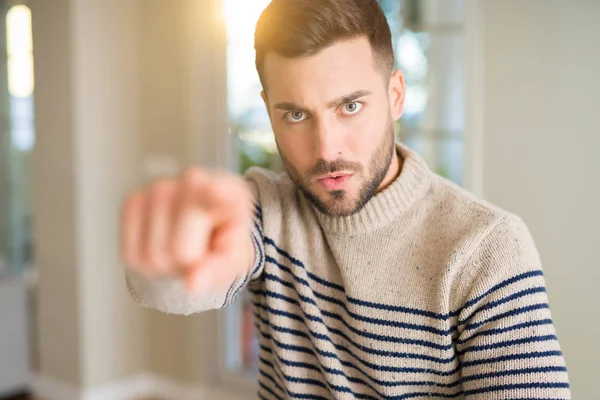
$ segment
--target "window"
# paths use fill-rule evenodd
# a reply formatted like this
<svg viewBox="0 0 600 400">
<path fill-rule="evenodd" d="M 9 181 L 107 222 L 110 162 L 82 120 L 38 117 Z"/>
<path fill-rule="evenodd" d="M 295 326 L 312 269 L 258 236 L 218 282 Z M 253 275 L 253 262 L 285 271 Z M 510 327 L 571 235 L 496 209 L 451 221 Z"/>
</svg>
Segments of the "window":
<svg viewBox="0 0 600 400">
<path fill-rule="evenodd" d="M 227 35 L 227 101 L 230 132 L 234 138 L 235 149 L 239 154 L 239 172 L 243 172 L 251 166 L 256 165 L 272 169 L 278 169 L 278 155 L 270 124 L 269 118 L 260 94 L 262 88 L 254 65 L 255 55 L 253 43 L 255 26 L 260 15 L 271 0 L 222 0 L 222 9 L 225 19 Z M 255 339 L 253 313 L 247 297 L 242 294 L 242 299 L 224 311 L 224 329 L 226 346 L 224 350 L 226 370 L 231 373 L 252 378 L 257 376 L 258 343 Z"/>
<path fill-rule="evenodd" d="M 464 41 L 464 13 L 462 0 L 379 0 L 391 27 L 397 68 L 403 69 L 406 86 L 405 114 L 395 126 L 397 138 L 422 155 L 433 170 L 459 184 L 463 183 L 465 85 Z M 228 102 L 230 129 L 236 139 L 236 150 L 240 158 L 240 173 L 253 164 L 275 169 L 281 168 L 267 113 L 260 96 L 261 86 L 255 69 L 253 42 L 255 24 L 269 0 L 250 1 L 246 0 L 222 0 L 227 29 L 228 47 Z M 225 311 L 226 364 L 231 373 L 256 376 L 257 347 L 254 338 L 251 304 L 244 298 Z"/>
<path fill-rule="evenodd" d="M 396 57 L 396 66 L 404 71 L 406 87 L 405 113 L 397 125 L 397 138 L 424 157 L 430 167 L 437 173 L 450 179 L 459 184 L 463 183 L 465 107 L 464 7 L 462 0 L 379 0 L 392 29 L 394 50 Z"/>
<path fill-rule="evenodd" d="M 14 273 L 23 273 L 31 260 L 32 249 L 30 236 L 31 222 L 28 169 L 29 158 L 35 142 L 33 97 L 34 85 L 31 16 L 31 10 L 25 5 L 11 6 L 5 16 L 6 36 L 6 67 L 7 85 L 2 89 L 5 118 L 10 122 L 8 131 L 0 132 L 2 142 L 0 158 L 0 194 L 2 207 L 0 211 L 0 271 L 3 267 Z"/>
<path fill-rule="evenodd" d="M 277 168 L 278 159 L 276 147 L 271 128 L 269 118 L 260 94 L 262 88 L 255 68 L 254 33 L 256 23 L 260 15 L 271 0 L 222 0 L 223 12 L 225 17 L 227 32 L 227 64 L 229 128 L 235 139 L 236 149 L 239 153 L 239 164 L 240 172 L 244 172 L 250 166 L 257 165 L 267 168 Z"/>
</svg>

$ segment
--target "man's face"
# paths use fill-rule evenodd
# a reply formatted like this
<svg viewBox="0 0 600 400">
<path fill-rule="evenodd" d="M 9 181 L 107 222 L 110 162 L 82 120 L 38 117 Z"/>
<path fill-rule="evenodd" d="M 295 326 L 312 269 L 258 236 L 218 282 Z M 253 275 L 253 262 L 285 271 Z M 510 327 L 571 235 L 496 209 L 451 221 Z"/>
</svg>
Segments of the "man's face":
<svg viewBox="0 0 600 400">
<path fill-rule="evenodd" d="M 266 57 L 264 68 L 266 90 L 263 94 L 270 116 L 273 129 L 282 160 L 290 177 L 312 203 L 324 213 L 334 216 L 349 215 L 361 209 L 376 192 L 394 179 L 398 163 L 394 148 L 393 121 L 401 116 L 404 96 L 404 85 L 401 72 L 397 71 L 390 77 L 383 74 L 374 59 L 370 45 L 366 37 L 340 42 L 311 57 L 285 58 L 270 52 Z"/>
</svg>

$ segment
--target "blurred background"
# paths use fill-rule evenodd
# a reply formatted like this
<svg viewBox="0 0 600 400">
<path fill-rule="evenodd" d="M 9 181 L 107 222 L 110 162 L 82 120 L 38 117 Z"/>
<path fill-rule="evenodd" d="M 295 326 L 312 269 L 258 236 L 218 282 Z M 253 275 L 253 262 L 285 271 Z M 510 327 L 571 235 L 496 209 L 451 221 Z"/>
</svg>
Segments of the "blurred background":
<svg viewBox="0 0 600 400">
<path fill-rule="evenodd" d="M 225 311 L 185 317 L 162 314 L 134 306 L 127 293 L 117 250 L 120 200 L 127 191 L 156 177 L 176 174 L 188 165 L 199 164 L 243 173 L 251 164 L 281 170 L 254 65 L 253 34 L 256 21 L 269 0 L 0 0 L 0 49 L 4 57 L 0 65 L 0 399 L 84 400 L 185 399 L 255 399 L 256 356 L 252 314 L 243 298 Z M 521 216 L 530 228 L 541 253 L 553 315 L 568 366 L 575 400 L 600 398 L 596 382 L 600 374 L 600 296 L 597 289 L 600 278 L 600 142 L 600 0 L 381 0 L 392 30 L 398 68 L 404 69 L 407 86 L 405 114 L 396 127 L 397 138 L 420 153 L 434 170 L 488 200 Z"/>
</svg>

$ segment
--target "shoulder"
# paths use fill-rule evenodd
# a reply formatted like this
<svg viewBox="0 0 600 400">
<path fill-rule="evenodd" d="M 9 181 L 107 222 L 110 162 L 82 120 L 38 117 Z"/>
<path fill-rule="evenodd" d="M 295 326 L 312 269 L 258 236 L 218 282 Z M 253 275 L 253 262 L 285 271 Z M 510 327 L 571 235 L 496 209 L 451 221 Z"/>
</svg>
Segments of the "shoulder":
<svg viewBox="0 0 600 400">
<path fill-rule="evenodd" d="M 485 201 L 441 177 L 436 177 L 431 196 L 436 204 L 443 203 L 442 224 L 449 227 L 441 230 L 446 236 L 445 240 L 452 240 L 454 244 L 450 258 L 450 273 L 452 277 L 450 285 L 452 308 L 457 309 L 473 299 L 485 300 L 482 296 L 487 293 L 495 299 L 513 293 L 528 293 L 535 288 L 543 288 L 545 284 L 542 269 L 542 263 L 534 240 L 527 225 L 520 216 Z"/>
<path fill-rule="evenodd" d="M 521 217 L 513 213 L 480 198 L 450 181 L 435 174 L 428 198 L 431 207 L 436 210 L 435 215 L 442 231 L 446 235 L 453 237 L 456 243 L 457 252 L 461 257 L 463 264 L 478 264 L 477 270 L 485 264 L 487 268 L 505 268 L 516 269 L 538 267 L 540 262 L 536 247 L 531 234 L 526 224 Z"/>
<path fill-rule="evenodd" d="M 452 212 L 464 214 L 470 214 L 470 217 L 476 217 L 488 220 L 495 220 L 510 215 L 510 212 L 496 205 L 486 201 L 446 178 L 432 173 L 433 176 L 430 191 L 431 196 L 446 207 Z"/>
</svg>

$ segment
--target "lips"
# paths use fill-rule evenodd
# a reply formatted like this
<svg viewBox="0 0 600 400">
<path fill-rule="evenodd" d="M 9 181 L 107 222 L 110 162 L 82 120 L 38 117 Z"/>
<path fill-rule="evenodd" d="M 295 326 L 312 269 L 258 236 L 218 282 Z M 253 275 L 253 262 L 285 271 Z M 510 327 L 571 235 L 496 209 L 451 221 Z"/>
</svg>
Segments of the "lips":
<svg viewBox="0 0 600 400">
<path fill-rule="evenodd" d="M 331 173 L 333 174 L 328 174 L 318 178 L 318 182 L 327 190 L 331 191 L 338 190 L 342 190 L 346 187 L 353 176 L 352 174 L 342 173 Z"/>
</svg>

